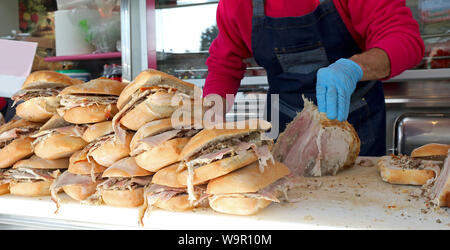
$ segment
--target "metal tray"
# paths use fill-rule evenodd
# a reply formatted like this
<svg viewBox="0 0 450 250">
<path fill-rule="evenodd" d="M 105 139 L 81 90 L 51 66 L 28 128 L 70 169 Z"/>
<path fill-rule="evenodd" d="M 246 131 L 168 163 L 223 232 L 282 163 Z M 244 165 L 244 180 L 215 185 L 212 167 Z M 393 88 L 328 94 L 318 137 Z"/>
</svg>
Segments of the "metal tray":
<svg viewBox="0 0 450 250">
<path fill-rule="evenodd" d="M 394 124 L 394 148 L 393 150 L 395 154 L 403 154 L 410 155 L 413 149 L 428 143 L 437 143 L 450 144 L 450 113 L 405 113 L 397 118 Z"/>
</svg>

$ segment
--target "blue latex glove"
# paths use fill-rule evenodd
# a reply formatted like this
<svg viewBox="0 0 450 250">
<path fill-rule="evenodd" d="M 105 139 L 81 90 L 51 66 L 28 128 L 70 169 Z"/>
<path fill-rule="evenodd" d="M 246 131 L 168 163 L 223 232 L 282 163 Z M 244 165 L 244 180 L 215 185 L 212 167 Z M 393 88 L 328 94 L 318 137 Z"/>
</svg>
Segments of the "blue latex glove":
<svg viewBox="0 0 450 250">
<path fill-rule="evenodd" d="M 317 73 L 316 95 L 318 104 L 319 111 L 326 113 L 328 118 L 333 120 L 337 118 L 339 121 L 343 121 L 347 119 L 349 112 L 351 96 L 355 89 L 357 82 L 361 80 L 363 75 L 363 72 L 360 66 L 356 63 L 348 59 L 340 59 L 327 67 L 319 69 Z"/>
</svg>

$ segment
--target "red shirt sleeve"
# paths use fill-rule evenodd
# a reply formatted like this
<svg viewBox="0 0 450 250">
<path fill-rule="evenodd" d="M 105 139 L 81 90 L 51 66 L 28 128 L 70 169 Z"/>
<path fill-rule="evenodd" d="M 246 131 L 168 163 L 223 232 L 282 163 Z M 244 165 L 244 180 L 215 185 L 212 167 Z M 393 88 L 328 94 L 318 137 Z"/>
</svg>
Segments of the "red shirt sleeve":
<svg viewBox="0 0 450 250">
<path fill-rule="evenodd" d="M 5 99 L 6 98 L 0 97 L 0 110 L 1 110 L 5 107 L 7 103 Z"/>
<path fill-rule="evenodd" d="M 242 59 L 251 57 L 251 53 L 247 47 L 240 33 L 236 19 L 239 15 L 235 14 L 240 6 L 236 3 L 241 1 L 220 1 L 217 10 L 216 18 L 219 31 L 218 37 L 212 43 L 209 50 L 210 54 L 206 62 L 209 71 L 205 83 L 203 94 L 204 97 L 210 94 L 218 94 L 224 97 L 228 94 L 236 94 L 240 85 L 240 82 L 243 78 L 246 67 Z"/>
<path fill-rule="evenodd" d="M 418 22 L 413 17 L 410 9 L 405 4 L 405 0 L 334 0 L 336 6 L 346 25 L 363 50 L 367 50 L 373 48 L 379 48 L 384 50 L 387 54 L 390 60 L 391 71 L 388 78 L 394 77 L 402 72 L 415 66 L 422 60 L 424 53 L 424 44 L 420 34 Z"/>
</svg>

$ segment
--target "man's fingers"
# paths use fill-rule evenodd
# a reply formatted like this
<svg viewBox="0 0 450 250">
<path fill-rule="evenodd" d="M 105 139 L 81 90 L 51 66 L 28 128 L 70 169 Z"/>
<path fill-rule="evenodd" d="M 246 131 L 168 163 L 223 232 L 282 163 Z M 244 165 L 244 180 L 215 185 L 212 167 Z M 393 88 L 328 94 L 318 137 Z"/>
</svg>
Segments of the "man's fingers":
<svg viewBox="0 0 450 250">
<path fill-rule="evenodd" d="M 338 96 L 338 103 L 337 101 L 338 107 L 338 120 L 342 122 L 342 121 L 346 120 L 348 115 L 349 109 L 349 101 L 347 100 L 348 98 L 345 92 L 343 91 L 339 91 Z"/>
<path fill-rule="evenodd" d="M 316 95 L 319 112 L 325 112 L 325 114 L 327 110 L 326 107 L 326 92 L 327 92 L 326 88 L 322 85 L 318 83 L 316 86 Z"/>
<path fill-rule="evenodd" d="M 337 95 L 337 89 L 333 86 L 331 86 L 327 88 L 326 101 L 326 109 L 327 117 L 332 120 L 337 118 L 337 108 L 338 104 Z"/>
</svg>

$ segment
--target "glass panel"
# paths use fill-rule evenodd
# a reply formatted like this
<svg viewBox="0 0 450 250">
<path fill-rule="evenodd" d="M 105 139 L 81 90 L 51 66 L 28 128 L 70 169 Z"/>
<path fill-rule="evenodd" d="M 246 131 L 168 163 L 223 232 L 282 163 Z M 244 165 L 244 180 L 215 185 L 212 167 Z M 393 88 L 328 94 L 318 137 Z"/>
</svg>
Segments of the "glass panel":
<svg viewBox="0 0 450 250">
<path fill-rule="evenodd" d="M 210 44 L 218 33 L 215 16 L 218 1 L 208 0 L 156 0 L 156 21 L 157 61 L 158 69 L 177 76 L 183 79 L 204 79 L 207 75 L 207 67 L 205 63 L 209 55 L 208 50 Z M 407 0 L 406 4 L 411 10 L 420 27 L 421 33 L 426 46 L 425 56 L 421 63 L 415 68 L 420 69 L 450 68 L 450 0 Z M 261 76 L 266 75 L 265 70 L 257 65 L 252 58 L 243 61 L 248 66 L 244 76 Z"/>
<path fill-rule="evenodd" d="M 206 78 L 207 70 L 205 63 L 208 56 L 208 51 L 210 44 L 216 37 L 218 33 L 216 22 L 216 14 L 217 4 L 209 4 L 205 5 L 198 5 L 180 8 L 168 8 L 156 10 L 156 37 L 157 65 L 159 70 L 172 74 L 183 79 L 191 79 Z M 202 18 L 193 18 L 200 16 Z"/>
<path fill-rule="evenodd" d="M 424 57 L 421 63 L 415 68 L 423 69 L 446 68 L 450 68 L 450 1 L 446 0 L 407 0 L 406 4 L 411 10 L 415 19 L 419 22 L 420 29 L 426 48 Z"/>
</svg>

